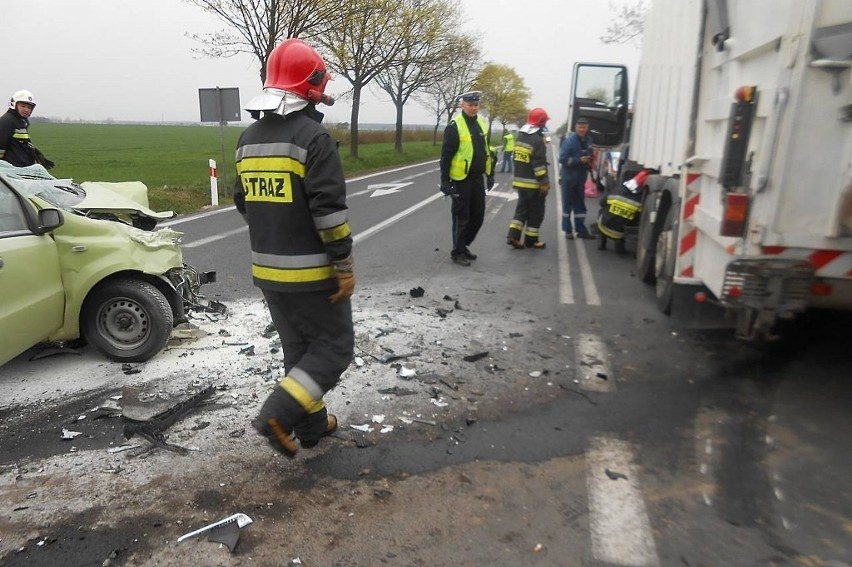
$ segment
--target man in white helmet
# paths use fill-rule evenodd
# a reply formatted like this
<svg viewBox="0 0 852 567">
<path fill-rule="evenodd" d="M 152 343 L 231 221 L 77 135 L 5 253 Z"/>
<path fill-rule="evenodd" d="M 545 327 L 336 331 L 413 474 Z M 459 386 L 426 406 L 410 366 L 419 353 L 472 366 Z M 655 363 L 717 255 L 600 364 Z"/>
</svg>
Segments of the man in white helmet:
<svg viewBox="0 0 852 567">
<path fill-rule="evenodd" d="M 0 117 L 0 159 L 4 160 L 15 166 L 21 167 L 33 165 L 38 162 L 51 168 L 53 163 L 43 157 L 33 144 L 28 131 L 30 117 L 36 105 L 32 93 L 26 90 L 19 90 L 12 95 L 7 112 Z"/>
</svg>

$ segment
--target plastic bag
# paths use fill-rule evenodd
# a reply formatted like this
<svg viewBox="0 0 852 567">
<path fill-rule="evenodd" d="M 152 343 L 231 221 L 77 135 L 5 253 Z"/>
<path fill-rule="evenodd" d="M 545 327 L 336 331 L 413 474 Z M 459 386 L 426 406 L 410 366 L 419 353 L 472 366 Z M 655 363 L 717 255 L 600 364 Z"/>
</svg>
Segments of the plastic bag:
<svg viewBox="0 0 852 567">
<path fill-rule="evenodd" d="M 588 177 L 585 183 L 584 188 L 585 198 L 594 198 L 598 197 L 597 184 L 593 181 L 591 177 Z"/>
</svg>

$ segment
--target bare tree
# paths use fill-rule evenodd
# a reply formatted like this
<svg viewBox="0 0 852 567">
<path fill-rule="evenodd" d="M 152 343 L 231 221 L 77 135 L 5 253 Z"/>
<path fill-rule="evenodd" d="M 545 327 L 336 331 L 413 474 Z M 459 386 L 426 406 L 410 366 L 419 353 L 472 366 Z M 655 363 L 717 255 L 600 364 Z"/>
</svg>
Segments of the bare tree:
<svg viewBox="0 0 852 567">
<path fill-rule="evenodd" d="M 447 40 L 439 65 L 446 71 L 418 92 L 415 98 L 422 105 L 433 112 L 436 120 L 434 131 L 434 140 L 437 141 L 437 133 L 443 119 L 448 124 L 458 107 L 458 98 L 460 94 L 471 90 L 479 69 L 481 58 L 481 52 L 476 37 L 464 35 L 451 35 Z"/>
<path fill-rule="evenodd" d="M 644 17 L 648 7 L 648 0 L 634 0 L 627 4 L 617 7 L 610 3 L 608 8 L 616 14 L 607 27 L 606 32 L 600 39 L 602 43 L 607 44 L 615 43 L 621 44 L 639 40 L 643 32 L 644 21 Z"/>
<path fill-rule="evenodd" d="M 399 10 L 394 17 L 398 17 L 397 28 L 403 30 L 404 42 L 396 63 L 381 71 L 377 76 L 376 81 L 381 89 L 388 94 L 396 109 L 395 138 L 395 151 L 402 152 L 403 112 L 404 106 L 414 93 L 433 82 L 447 71 L 446 63 L 452 53 L 447 50 L 452 48 L 451 38 L 444 30 L 451 29 L 451 23 L 459 20 L 460 13 L 457 3 L 451 0 L 404 0 Z"/>
<path fill-rule="evenodd" d="M 338 4 L 338 9 L 345 13 L 341 25 L 328 28 L 322 35 L 316 38 L 328 56 L 327 63 L 334 72 L 348 81 L 352 88 L 351 92 L 352 104 L 350 126 L 350 155 L 358 158 L 358 124 L 362 92 L 364 88 L 374 80 L 378 74 L 390 66 L 397 64 L 399 55 L 404 43 L 404 35 L 396 26 L 396 19 L 390 16 L 398 7 L 398 0 L 351 0 L 344 5 Z"/>
<path fill-rule="evenodd" d="M 298 37 L 308 40 L 322 34 L 327 27 L 338 25 L 341 16 L 336 1 L 330 0 L 184 0 L 184 1 L 218 17 L 225 25 L 225 29 L 210 34 L 187 34 L 203 45 L 198 52 L 213 57 L 229 57 L 241 53 L 251 54 L 259 62 L 261 84 L 266 80 L 266 63 L 269 55 L 276 45 L 287 38 Z"/>
</svg>

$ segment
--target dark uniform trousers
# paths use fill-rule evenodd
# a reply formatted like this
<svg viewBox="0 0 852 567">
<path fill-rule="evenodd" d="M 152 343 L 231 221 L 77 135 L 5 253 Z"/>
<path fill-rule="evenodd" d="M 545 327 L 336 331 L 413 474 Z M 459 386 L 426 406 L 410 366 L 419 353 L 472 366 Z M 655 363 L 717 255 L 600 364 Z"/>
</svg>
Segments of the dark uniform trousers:
<svg viewBox="0 0 852 567">
<path fill-rule="evenodd" d="M 351 302 L 347 300 L 334 304 L 330 303 L 329 298 L 333 290 L 293 293 L 278 292 L 262 289 L 269 311 L 281 339 L 286 371 L 288 376 L 295 367 L 308 374 L 322 390 L 324 394 L 333 388 L 352 360 L 354 348 L 354 333 L 352 323 Z M 327 412 L 324 407 L 321 412 L 304 416 L 295 426 L 295 433 L 304 443 L 306 439 L 318 439 L 325 429 Z M 300 414 L 304 412 L 301 408 L 297 408 Z"/>
<path fill-rule="evenodd" d="M 525 239 L 523 243 L 527 246 L 533 246 L 539 239 L 539 229 L 544 220 L 546 195 L 539 190 L 531 190 L 519 189 L 516 209 L 508 233 L 508 238 L 515 240 L 520 240 L 524 224 L 527 228 L 524 232 Z"/>
<path fill-rule="evenodd" d="M 458 196 L 453 198 L 451 211 L 452 215 L 453 256 L 462 255 L 470 244 L 472 244 L 484 222 L 485 208 L 485 179 L 483 174 L 470 175 L 463 180 L 453 182 Z"/>
</svg>

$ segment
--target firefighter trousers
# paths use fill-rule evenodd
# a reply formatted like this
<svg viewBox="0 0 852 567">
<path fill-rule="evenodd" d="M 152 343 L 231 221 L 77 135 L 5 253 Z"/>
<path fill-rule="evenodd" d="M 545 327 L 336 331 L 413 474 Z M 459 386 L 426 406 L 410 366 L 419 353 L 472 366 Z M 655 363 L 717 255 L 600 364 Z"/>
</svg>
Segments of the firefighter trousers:
<svg viewBox="0 0 852 567">
<path fill-rule="evenodd" d="M 519 241 L 523 233 L 525 247 L 534 246 L 539 240 L 540 228 L 545 216 L 545 210 L 546 194 L 539 190 L 519 189 L 515 213 L 509 227 L 508 238 L 514 240 Z"/>
</svg>

